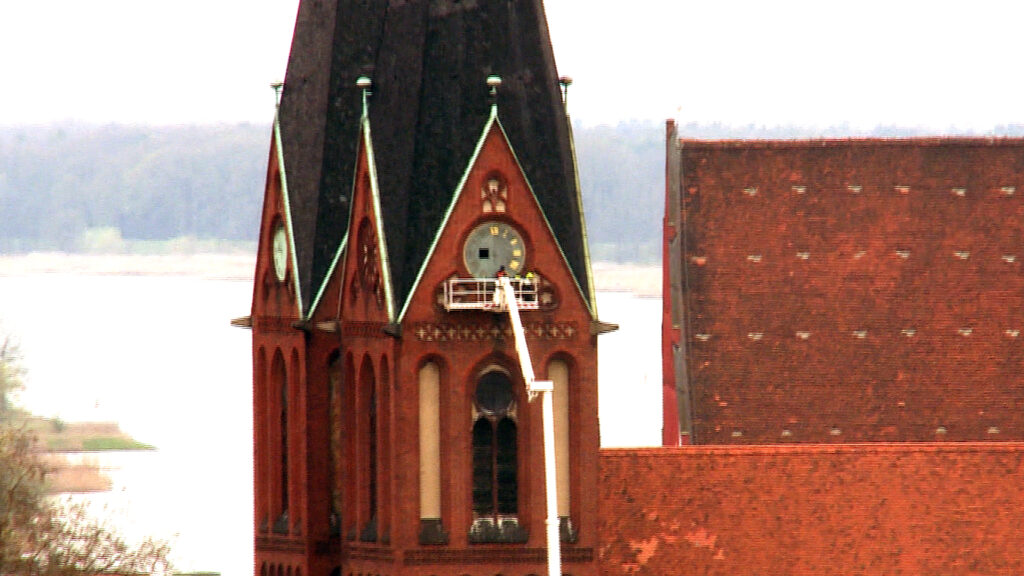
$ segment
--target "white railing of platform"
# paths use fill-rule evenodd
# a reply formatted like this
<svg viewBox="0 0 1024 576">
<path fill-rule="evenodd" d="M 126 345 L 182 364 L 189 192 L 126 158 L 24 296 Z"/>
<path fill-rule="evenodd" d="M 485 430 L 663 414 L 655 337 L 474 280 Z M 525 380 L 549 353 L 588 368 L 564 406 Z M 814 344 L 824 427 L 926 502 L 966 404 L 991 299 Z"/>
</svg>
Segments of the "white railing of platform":
<svg viewBox="0 0 1024 576">
<path fill-rule="evenodd" d="M 451 278 L 444 283 L 444 305 L 447 310 L 488 310 L 500 312 L 505 311 L 505 305 L 501 297 L 498 278 Z M 515 303 L 520 310 L 533 310 L 539 308 L 538 295 L 536 281 L 526 278 L 506 278 L 512 287 Z"/>
</svg>

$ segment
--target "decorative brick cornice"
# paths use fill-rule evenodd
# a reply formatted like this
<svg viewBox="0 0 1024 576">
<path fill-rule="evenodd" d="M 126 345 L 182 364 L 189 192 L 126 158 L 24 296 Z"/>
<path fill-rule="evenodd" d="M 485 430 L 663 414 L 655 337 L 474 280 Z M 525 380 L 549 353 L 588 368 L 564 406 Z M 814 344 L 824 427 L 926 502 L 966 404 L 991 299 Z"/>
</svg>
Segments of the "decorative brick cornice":
<svg viewBox="0 0 1024 576">
<path fill-rule="evenodd" d="M 387 323 L 379 322 L 368 322 L 346 321 L 342 323 L 342 335 L 346 338 L 382 338 L 386 336 Z"/>
<path fill-rule="evenodd" d="M 252 316 L 252 324 L 254 331 L 262 333 L 293 333 L 296 329 L 295 324 L 299 318 L 291 318 L 272 316 Z"/>
<path fill-rule="evenodd" d="M 255 539 L 255 549 L 261 551 L 285 552 L 302 553 L 306 552 L 302 541 L 279 537 L 271 536 L 257 536 Z"/>
<path fill-rule="evenodd" d="M 436 323 L 424 322 L 414 324 L 412 332 L 418 340 L 430 342 L 504 340 L 512 340 L 513 336 L 511 327 L 507 325 L 467 323 Z M 575 322 L 535 322 L 524 324 L 524 328 L 528 339 L 563 340 L 572 340 L 580 333 Z"/>
<path fill-rule="evenodd" d="M 543 548 L 498 548 L 488 547 L 457 550 L 443 549 L 409 550 L 404 554 L 403 563 L 408 566 L 427 565 L 488 564 L 544 564 L 547 560 L 547 551 Z M 594 552 L 592 548 L 563 547 L 561 551 L 562 561 L 566 563 L 585 563 L 594 561 Z"/>
<path fill-rule="evenodd" d="M 383 548 L 376 546 L 347 545 L 343 547 L 345 557 L 350 560 L 365 560 L 387 562 L 393 562 L 395 559 L 394 550 L 390 548 Z"/>
</svg>

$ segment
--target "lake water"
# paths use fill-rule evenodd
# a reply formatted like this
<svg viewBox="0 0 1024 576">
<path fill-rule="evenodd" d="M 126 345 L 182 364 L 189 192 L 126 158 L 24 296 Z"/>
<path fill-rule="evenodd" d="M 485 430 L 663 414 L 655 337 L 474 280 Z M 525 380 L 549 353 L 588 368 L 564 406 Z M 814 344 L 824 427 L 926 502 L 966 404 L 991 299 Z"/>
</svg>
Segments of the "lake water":
<svg viewBox="0 0 1024 576">
<path fill-rule="evenodd" d="M 229 326 L 229 319 L 248 314 L 252 282 L 187 276 L 132 276 L 41 273 L 6 277 L 0 270 L 0 334 L 11 334 L 18 339 L 28 372 L 20 403 L 35 413 L 71 421 L 114 421 L 139 440 L 157 446 L 158 451 L 110 453 L 98 457 L 114 482 L 111 492 L 72 496 L 87 503 L 132 539 L 147 535 L 171 541 L 176 570 L 221 572 L 225 576 L 252 576 L 252 505 L 251 332 Z M 601 320 L 620 324 L 620 331 L 600 337 L 599 385 L 603 446 L 652 446 L 660 443 L 660 300 L 616 292 L 598 293 Z"/>
</svg>

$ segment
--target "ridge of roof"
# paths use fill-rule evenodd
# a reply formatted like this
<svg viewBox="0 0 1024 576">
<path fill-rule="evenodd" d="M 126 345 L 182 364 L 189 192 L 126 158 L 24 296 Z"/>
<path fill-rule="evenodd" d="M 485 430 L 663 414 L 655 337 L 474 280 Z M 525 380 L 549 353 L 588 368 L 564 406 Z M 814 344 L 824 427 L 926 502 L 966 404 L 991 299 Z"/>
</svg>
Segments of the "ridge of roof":
<svg viewBox="0 0 1024 576">
<path fill-rule="evenodd" d="M 497 109 L 496 105 L 491 108 L 491 113 L 482 131 L 472 155 L 464 170 L 463 175 L 451 197 L 449 204 L 432 240 L 422 264 L 403 304 L 397 320 L 401 322 L 407 312 L 413 296 L 416 292 L 420 282 L 435 251 L 441 236 L 446 228 L 452 213 L 465 188 L 466 181 L 482 150 L 488 134 L 496 123 L 500 126 L 497 115 Z"/>
<path fill-rule="evenodd" d="M 572 161 L 577 205 L 579 212 L 579 218 L 583 240 L 584 259 L 586 280 L 585 284 L 589 292 L 584 296 L 593 319 L 598 319 L 598 311 L 589 246 L 589 237 L 588 237 L 582 193 L 582 188 L 580 181 L 575 140 L 570 116 L 566 110 L 566 123 L 568 127 L 568 136 Z M 577 287 L 582 290 L 580 283 L 577 279 Z"/>
<path fill-rule="evenodd" d="M 768 444 L 746 445 L 701 445 L 658 447 L 618 448 L 600 448 L 601 458 L 626 458 L 640 456 L 645 457 L 674 458 L 684 455 L 704 456 L 715 455 L 748 456 L 782 454 L 811 456 L 824 454 L 941 453 L 1005 452 L 1010 453 L 1024 452 L 1024 441 L 998 441 L 988 442 L 969 441 L 965 442 L 872 442 L 827 444 L 817 443 Z"/>
<path fill-rule="evenodd" d="M 911 146 L 915 147 L 948 146 L 1024 146 L 1024 137 L 996 137 L 992 136 L 976 137 L 952 136 L 924 136 L 917 137 L 881 138 L 869 137 L 827 138 L 761 139 L 710 139 L 681 137 L 677 140 L 683 148 L 712 149 L 774 149 L 797 148 L 817 148 L 859 146 Z"/>
<path fill-rule="evenodd" d="M 295 243 L 288 189 L 286 168 L 280 130 L 279 115 L 275 113 L 274 126 L 274 134 L 281 187 L 281 193 L 284 212 L 284 223 L 287 233 L 289 252 L 289 258 L 294 270 L 298 269 L 297 253 Z M 303 301 L 301 297 L 301 285 L 298 273 L 296 273 L 291 275 L 296 294 L 297 316 L 303 318 Z"/>
<path fill-rule="evenodd" d="M 371 201 L 373 210 L 375 233 L 379 258 L 378 263 L 381 269 L 381 273 L 388 320 L 395 321 L 395 305 L 388 253 L 388 246 L 386 230 L 384 226 L 381 210 L 380 193 L 370 119 L 366 103 L 364 103 L 363 129 L 364 147 L 370 186 Z M 366 97 L 364 92 L 364 102 Z"/>
</svg>

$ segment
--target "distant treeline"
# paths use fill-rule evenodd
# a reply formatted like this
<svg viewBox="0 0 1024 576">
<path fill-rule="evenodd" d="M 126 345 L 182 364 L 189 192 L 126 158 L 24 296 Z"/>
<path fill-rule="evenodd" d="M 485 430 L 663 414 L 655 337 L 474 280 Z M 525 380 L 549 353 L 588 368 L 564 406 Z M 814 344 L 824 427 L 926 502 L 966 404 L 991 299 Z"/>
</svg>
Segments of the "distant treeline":
<svg viewBox="0 0 1024 576">
<path fill-rule="evenodd" d="M 270 127 L 251 125 L 164 127 L 133 126 L 86 126 L 70 124 L 44 127 L 0 128 L 0 251 L 58 250 L 75 251 L 93 248 L 88 242 L 99 237 L 109 241 L 106 247 L 117 249 L 117 238 L 152 242 L 177 238 L 252 240 L 257 230 L 270 141 Z"/>
<path fill-rule="evenodd" d="M 256 239 L 271 133 L 268 125 L 179 126 L 175 127 L 61 124 L 50 126 L 0 127 L 0 252 L 12 253 L 38 250 L 113 251 L 211 248 L 252 244 Z M 665 131 L 663 124 L 634 122 L 610 126 L 575 126 L 575 135 L 591 251 L 595 260 L 653 262 L 659 258 L 663 206 Z M 859 136 L 915 136 L 925 131 L 887 126 L 859 133 L 842 126 L 823 129 L 685 124 L 679 127 L 681 136 L 703 138 L 791 138 Z M 1002 126 L 994 132 L 1001 135 L 1024 135 L 1024 126 Z"/>
</svg>

